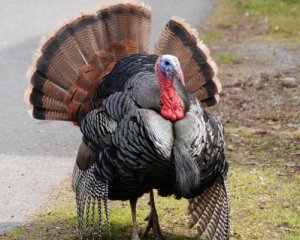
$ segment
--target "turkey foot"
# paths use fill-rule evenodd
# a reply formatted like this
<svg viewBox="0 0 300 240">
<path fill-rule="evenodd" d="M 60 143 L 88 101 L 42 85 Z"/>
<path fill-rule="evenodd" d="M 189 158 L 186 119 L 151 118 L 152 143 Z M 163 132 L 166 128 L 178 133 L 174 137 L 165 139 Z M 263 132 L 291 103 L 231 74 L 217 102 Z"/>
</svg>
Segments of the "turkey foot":
<svg viewBox="0 0 300 240">
<path fill-rule="evenodd" d="M 164 239 L 162 235 L 161 229 L 159 223 L 157 212 L 155 206 L 153 191 L 152 189 L 150 192 L 150 200 L 149 204 L 151 205 L 151 210 L 150 215 L 144 220 L 148 220 L 148 223 L 145 231 L 142 236 L 146 236 L 151 228 L 152 228 L 153 236 L 153 240 L 162 240 Z"/>
<path fill-rule="evenodd" d="M 132 216 L 132 221 L 133 225 L 132 230 L 132 236 L 131 240 L 140 240 L 139 236 L 138 235 L 138 225 L 136 219 L 136 207 L 137 199 L 130 199 L 130 203 Z"/>
</svg>

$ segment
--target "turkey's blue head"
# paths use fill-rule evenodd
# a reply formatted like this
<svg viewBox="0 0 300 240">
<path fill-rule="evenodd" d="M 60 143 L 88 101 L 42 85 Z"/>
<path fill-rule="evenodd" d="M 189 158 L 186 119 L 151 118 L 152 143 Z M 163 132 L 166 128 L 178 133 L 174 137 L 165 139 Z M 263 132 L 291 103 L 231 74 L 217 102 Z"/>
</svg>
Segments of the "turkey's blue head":
<svg viewBox="0 0 300 240">
<path fill-rule="evenodd" d="M 181 82 L 184 87 L 185 84 L 183 74 L 183 72 L 182 72 L 178 58 L 172 55 L 163 55 L 158 59 L 159 61 L 159 63 L 161 71 L 164 76 L 165 77 L 173 79 L 177 77 Z"/>
<path fill-rule="evenodd" d="M 159 83 L 160 89 L 160 98 L 162 106 L 160 113 L 163 117 L 169 120 L 174 121 L 184 118 L 184 112 L 182 107 L 181 100 L 177 91 L 174 81 L 180 81 L 183 87 L 185 84 L 182 70 L 180 64 L 178 60 L 175 56 L 171 55 L 161 55 L 157 60 L 155 66 L 155 70 L 157 78 Z"/>
</svg>

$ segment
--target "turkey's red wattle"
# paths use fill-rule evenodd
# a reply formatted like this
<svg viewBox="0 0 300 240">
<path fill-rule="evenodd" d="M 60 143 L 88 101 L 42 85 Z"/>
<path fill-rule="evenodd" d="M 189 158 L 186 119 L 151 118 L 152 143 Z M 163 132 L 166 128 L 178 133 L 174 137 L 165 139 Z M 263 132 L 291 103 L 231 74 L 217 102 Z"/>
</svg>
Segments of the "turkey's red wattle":
<svg viewBox="0 0 300 240">
<path fill-rule="evenodd" d="M 160 98 L 162 105 L 162 109 L 161 107 L 160 113 L 163 117 L 169 120 L 174 121 L 184 118 L 184 112 L 181 106 L 181 103 L 180 98 L 177 92 L 173 82 L 173 79 L 164 76 L 160 69 L 157 69 L 156 74 L 157 72 L 157 77 L 159 82 L 160 88 Z"/>
</svg>

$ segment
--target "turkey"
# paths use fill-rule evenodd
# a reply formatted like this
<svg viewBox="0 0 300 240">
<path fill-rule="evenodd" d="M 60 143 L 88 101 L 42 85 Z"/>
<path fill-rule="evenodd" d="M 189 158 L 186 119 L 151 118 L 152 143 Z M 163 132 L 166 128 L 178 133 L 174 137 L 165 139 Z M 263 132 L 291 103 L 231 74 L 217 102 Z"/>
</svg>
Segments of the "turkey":
<svg viewBox="0 0 300 240">
<path fill-rule="evenodd" d="M 110 228 L 109 217 L 108 200 L 129 200 L 132 213 L 132 240 L 139 240 L 136 207 L 137 199 L 146 193 L 150 193 L 151 209 L 145 234 L 152 229 L 154 239 L 163 239 L 154 202 L 153 188 L 163 197 L 171 196 L 188 199 L 189 228 L 196 228 L 198 235 L 208 239 L 229 239 L 229 199 L 227 181 L 228 166 L 224 154 L 223 126 L 205 109 L 218 103 L 221 85 L 216 75 L 217 69 L 205 45 L 197 39 L 197 32 L 181 19 L 174 17 L 168 22 L 159 39 L 152 54 L 148 54 L 151 24 L 151 13 L 149 7 L 142 3 L 125 2 L 101 7 L 95 14 L 85 13 L 64 25 L 42 43 L 35 62 L 29 72 L 31 86 L 28 90 L 26 96 L 31 108 L 31 117 L 42 120 L 60 120 L 69 121 L 79 126 L 83 136 L 74 167 L 72 186 L 76 194 L 79 233 L 81 240 L 90 234 L 94 235 L 96 230 L 101 239 L 101 227 L 106 223 Z M 95 230 L 94 216 L 97 211 L 99 215 L 99 221 Z"/>
</svg>

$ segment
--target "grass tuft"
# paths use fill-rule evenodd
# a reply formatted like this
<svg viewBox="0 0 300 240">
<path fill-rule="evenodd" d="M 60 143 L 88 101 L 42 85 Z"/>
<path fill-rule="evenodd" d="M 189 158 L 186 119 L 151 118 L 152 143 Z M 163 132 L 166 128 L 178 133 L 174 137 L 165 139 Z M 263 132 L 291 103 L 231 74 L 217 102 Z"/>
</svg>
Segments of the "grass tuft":
<svg viewBox="0 0 300 240">
<path fill-rule="evenodd" d="M 241 60 L 236 56 L 231 53 L 227 52 L 221 52 L 217 54 L 216 57 L 217 62 L 221 64 L 227 64 L 232 65 L 240 62 Z"/>
</svg>

